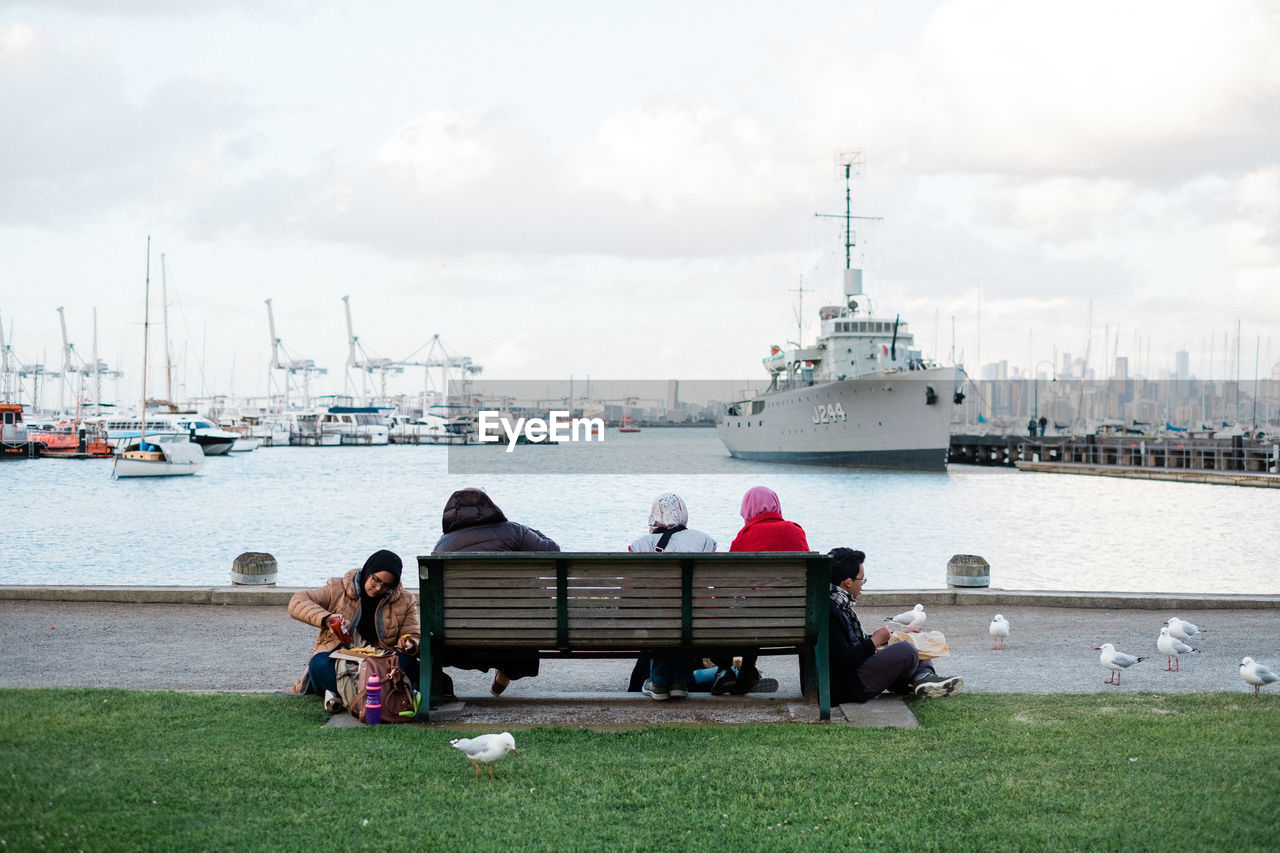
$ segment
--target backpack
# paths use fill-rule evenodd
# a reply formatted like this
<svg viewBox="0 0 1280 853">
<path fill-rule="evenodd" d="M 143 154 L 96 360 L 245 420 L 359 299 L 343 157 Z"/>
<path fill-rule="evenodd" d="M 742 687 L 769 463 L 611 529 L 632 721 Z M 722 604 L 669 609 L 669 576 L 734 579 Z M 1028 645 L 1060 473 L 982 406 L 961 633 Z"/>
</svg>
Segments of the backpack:
<svg viewBox="0 0 1280 853">
<path fill-rule="evenodd" d="M 365 715 L 366 687 L 370 674 L 377 673 L 381 683 L 381 723 L 401 723 L 413 721 L 417 706 L 418 695 L 400 665 L 398 656 L 393 653 L 381 656 L 364 658 L 358 662 L 344 659 L 336 660 L 336 669 L 338 693 L 347 710 L 362 722 L 366 720 Z"/>
</svg>

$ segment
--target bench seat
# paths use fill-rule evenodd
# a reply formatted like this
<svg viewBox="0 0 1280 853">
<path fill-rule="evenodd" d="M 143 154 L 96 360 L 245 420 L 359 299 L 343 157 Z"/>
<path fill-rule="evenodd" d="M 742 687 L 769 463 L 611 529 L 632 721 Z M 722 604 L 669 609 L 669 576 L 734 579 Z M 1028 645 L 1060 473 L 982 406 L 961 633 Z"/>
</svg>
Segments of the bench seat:
<svg viewBox="0 0 1280 853">
<path fill-rule="evenodd" d="M 543 657 L 633 657 L 676 650 L 702 656 L 756 651 L 763 654 L 796 653 L 800 658 L 802 690 L 819 701 L 821 719 L 830 719 L 827 655 L 829 557 L 811 552 L 763 553 L 634 553 L 505 552 L 440 554 L 418 557 L 423 638 L 421 688 L 434 701 L 440 689 L 430 678 L 434 663 L 498 656 L 507 651 Z M 418 716 L 428 720 L 430 702 L 423 702 Z"/>
</svg>

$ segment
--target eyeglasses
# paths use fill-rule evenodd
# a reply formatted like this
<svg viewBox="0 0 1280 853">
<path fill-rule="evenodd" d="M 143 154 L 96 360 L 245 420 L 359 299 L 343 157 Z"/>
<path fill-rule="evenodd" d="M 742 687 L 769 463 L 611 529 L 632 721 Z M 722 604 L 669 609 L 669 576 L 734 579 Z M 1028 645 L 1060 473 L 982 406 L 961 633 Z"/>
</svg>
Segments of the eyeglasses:
<svg viewBox="0 0 1280 853">
<path fill-rule="evenodd" d="M 397 585 L 397 581 L 393 579 L 389 581 L 384 581 L 376 576 L 371 576 L 366 583 L 371 584 L 376 584 L 377 588 L 389 590 L 394 589 Z"/>
</svg>

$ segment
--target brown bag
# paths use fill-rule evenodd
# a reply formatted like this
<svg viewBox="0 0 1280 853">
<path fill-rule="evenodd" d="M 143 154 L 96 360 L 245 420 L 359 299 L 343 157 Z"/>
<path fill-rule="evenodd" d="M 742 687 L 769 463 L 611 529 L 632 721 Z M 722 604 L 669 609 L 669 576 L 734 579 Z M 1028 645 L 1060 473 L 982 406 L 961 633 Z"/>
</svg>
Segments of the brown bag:
<svg viewBox="0 0 1280 853">
<path fill-rule="evenodd" d="M 381 707 L 380 722 L 385 723 L 399 723 L 412 721 L 416 712 L 418 695 L 407 676 L 399 665 L 398 656 L 394 653 L 383 656 L 366 657 L 358 661 L 338 659 L 336 670 L 340 697 L 351 714 L 362 722 L 366 721 L 365 706 L 368 678 L 373 672 L 378 675 L 381 685 Z"/>
<path fill-rule="evenodd" d="M 889 643 L 906 641 L 915 645 L 917 649 L 919 658 L 923 660 L 949 656 L 949 647 L 942 632 L 937 631 L 905 632 L 893 631 L 890 636 Z"/>
</svg>

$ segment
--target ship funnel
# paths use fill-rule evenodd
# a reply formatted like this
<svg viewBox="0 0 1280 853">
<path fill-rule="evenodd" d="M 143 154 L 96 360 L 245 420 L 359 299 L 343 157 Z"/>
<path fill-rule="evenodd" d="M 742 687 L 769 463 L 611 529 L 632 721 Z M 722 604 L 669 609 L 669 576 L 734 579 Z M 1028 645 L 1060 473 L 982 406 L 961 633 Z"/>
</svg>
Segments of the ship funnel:
<svg viewBox="0 0 1280 853">
<path fill-rule="evenodd" d="M 848 268 L 844 270 L 844 295 L 848 297 L 862 294 L 862 269 Z"/>
</svg>

